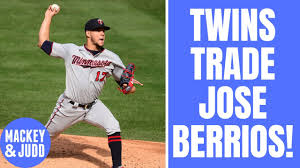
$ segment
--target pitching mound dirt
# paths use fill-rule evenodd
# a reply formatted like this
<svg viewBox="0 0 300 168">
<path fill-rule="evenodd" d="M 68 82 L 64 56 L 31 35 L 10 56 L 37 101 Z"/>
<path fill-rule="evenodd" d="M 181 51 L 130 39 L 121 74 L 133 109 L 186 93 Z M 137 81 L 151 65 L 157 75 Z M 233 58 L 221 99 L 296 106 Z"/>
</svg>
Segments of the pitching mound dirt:
<svg viewBox="0 0 300 168">
<path fill-rule="evenodd" d="M 67 135 L 63 134 L 52 143 L 50 152 L 48 156 L 40 165 L 36 166 L 38 168 L 111 168 L 112 163 L 110 154 L 110 150 L 107 143 L 107 138 L 94 137 Z M 123 165 L 127 168 L 165 168 L 165 143 L 134 140 L 122 140 L 123 148 Z M 0 159 L 0 168 L 14 168 L 4 157 L 1 152 Z M 0 130 L 0 134 L 3 132 Z"/>
</svg>

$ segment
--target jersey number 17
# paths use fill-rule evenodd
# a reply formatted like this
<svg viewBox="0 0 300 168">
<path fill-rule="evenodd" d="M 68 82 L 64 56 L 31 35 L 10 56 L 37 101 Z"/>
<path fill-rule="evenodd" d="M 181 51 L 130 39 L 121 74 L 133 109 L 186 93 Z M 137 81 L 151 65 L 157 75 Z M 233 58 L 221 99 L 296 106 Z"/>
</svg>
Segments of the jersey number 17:
<svg viewBox="0 0 300 168">
<path fill-rule="evenodd" d="M 99 77 L 101 73 L 99 70 L 97 73 L 97 75 L 95 81 L 103 81 L 106 76 L 106 74 L 109 72 L 102 72 L 102 74 L 103 76 L 100 80 Z"/>
</svg>

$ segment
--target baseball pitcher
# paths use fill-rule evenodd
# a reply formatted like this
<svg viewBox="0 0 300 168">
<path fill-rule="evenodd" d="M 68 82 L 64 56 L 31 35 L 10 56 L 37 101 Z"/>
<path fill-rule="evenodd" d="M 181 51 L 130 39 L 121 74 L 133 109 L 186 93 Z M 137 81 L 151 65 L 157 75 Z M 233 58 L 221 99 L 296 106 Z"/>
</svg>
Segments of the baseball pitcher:
<svg viewBox="0 0 300 168">
<path fill-rule="evenodd" d="M 56 105 L 46 125 L 52 140 L 69 127 L 81 121 L 83 121 L 105 130 L 108 136 L 108 141 L 112 156 L 113 168 L 118 168 L 122 167 L 121 160 L 121 139 L 119 122 L 115 118 L 107 107 L 98 98 L 108 77 L 112 76 L 120 87 L 120 91 L 126 94 L 134 93 L 136 89 L 133 84 L 144 85 L 133 78 L 135 67 L 133 63 L 125 67 L 118 55 L 109 50 L 104 48 L 105 32 L 111 28 L 104 24 L 103 20 L 97 18 L 89 20 L 85 25 L 85 33 L 86 41 L 84 45 L 80 46 L 71 43 L 63 44 L 50 41 L 49 36 L 51 20 L 60 10 L 52 9 L 51 4 L 46 11 L 45 16 L 40 28 L 38 46 L 47 54 L 54 57 L 63 59 L 65 64 L 66 74 L 66 89 L 60 96 L 57 101 Z"/>
</svg>

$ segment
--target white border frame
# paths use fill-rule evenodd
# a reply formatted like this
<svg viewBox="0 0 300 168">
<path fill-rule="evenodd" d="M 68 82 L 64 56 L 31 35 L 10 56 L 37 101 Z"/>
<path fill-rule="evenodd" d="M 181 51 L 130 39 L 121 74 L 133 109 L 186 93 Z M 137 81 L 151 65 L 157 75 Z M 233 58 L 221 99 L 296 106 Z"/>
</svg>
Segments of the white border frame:
<svg viewBox="0 0 300 168">
<path fill-rule="evenodd" d="M 168 63 L 168 49 L 169 51 L 168 44 L 168 26 L 169 28 L 168 21 L 169 21 L 168 16 L 169 11 L 168 10 L 168 0 L 165 0 L 165 96 L 165 130 L 166 128 L 165 135 L 165 156 L 166 154 L 165 158 L 166 168 L 168 168 L 168 148 L 168 128 L 168 103 L 168 83 L 169 83 L 168 78 L 168 68 L 169 70 Z"/>
</svg>

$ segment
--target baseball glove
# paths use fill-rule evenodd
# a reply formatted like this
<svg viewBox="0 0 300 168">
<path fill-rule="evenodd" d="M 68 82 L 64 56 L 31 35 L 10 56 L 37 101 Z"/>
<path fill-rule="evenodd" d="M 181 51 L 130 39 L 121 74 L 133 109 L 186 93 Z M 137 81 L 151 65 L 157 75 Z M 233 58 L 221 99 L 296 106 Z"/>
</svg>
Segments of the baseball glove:
<svg viewBox="0 0 300 168">
<path fill-rule="evenodd" d="M 133 87 L 133 83 L 134 75 L 135 65 L 133 63 L 129 63 L 131 64 L 128 64 L 126 68 L 124 70 L 121 76 L 120 82 L 119 83 L 120 87 L 119 90 L 124 93 L 122 94 L 127 94 Z M 126 84 L 126 86 L 123 85 Z"/>
</svg>

